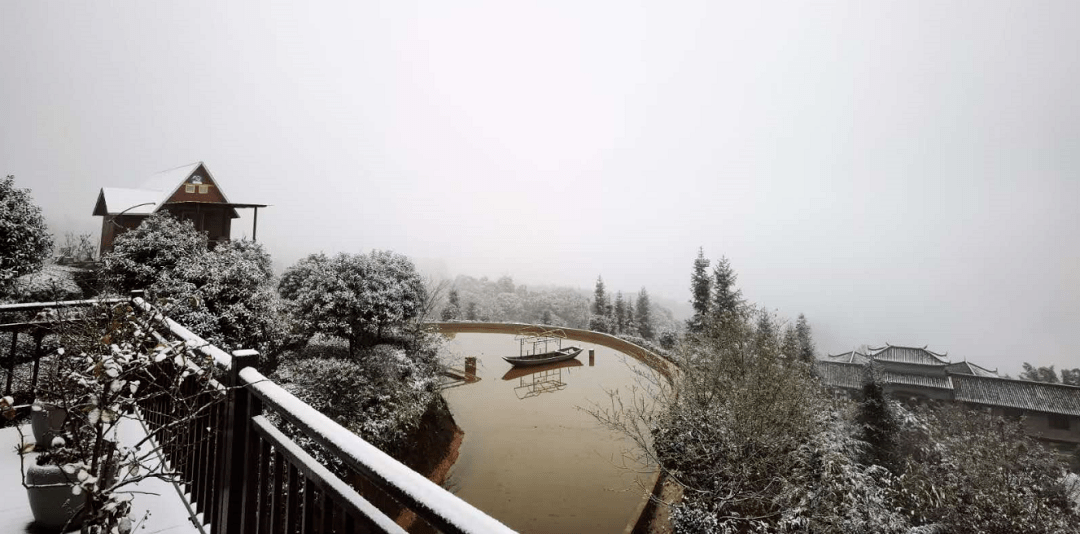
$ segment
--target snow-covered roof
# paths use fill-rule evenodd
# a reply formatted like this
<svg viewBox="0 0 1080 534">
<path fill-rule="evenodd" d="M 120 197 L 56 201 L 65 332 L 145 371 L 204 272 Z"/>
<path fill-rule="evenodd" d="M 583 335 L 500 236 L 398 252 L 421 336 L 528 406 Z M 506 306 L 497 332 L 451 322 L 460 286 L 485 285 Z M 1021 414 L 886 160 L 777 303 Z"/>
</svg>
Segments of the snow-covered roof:
<svg viewBox="0 0 1080 534">
<path fill-rule="evenodd" d="M 869 360 L 867 356 L 856 350 L 851 351 L 834 355 L 827 355 L 821 359 L 825 361 L 862 364 L 868 362 Z"/>
<path fill-rule="evenodd" d="M 137 189 L 106 187 L 101 189 L 94 211 L 94 215 L 116 215 L 122 212 L 133 215 L 150 215 L 156 210 L 160 197 L 160 191 Z"/>
<path fill-rule="evenodd" d="M 969 362 L 965 361 L 963 362 L 949 364 L 946 368 L 949 373 L 956 374 L 964 374 L 985 377 L 999 377 L 996 370 L 990 370 Z"/>
<path fill-rule="evenodd" d="M 952 379 L 955 386 L 955 400 L 988 405 L 1015 408 L 1034 411 L 1080 416 L 1080 387 L 992 377 L 982 377 L 966 375 L 952 375 Z"/>
<path fill-rule="evenodd" d="M 875 360 L 900 363 L 922 365 L 943 366 L 949 363 L 944 354 L 938 354 L 928 350 L 926 347 L 913 347 L 893 346 L 888 344 L 884 347 L 874 348 L 870 349 L 870 357 Z"/>
<path fill-rule="evenodd" d="M 202 160 L 154 174 L 143 182 L 138 189 L 109 187 L 101 189 L 94 211 L 95 216 L 124 214 L 135 215 L 149 215 L 159 210 L 188 180 L 200 167 L 217 186 L 217 190 L 226 204 L 230 202 Z M 233 209 L 233 218 L 238 216 Z"/>
</svg>

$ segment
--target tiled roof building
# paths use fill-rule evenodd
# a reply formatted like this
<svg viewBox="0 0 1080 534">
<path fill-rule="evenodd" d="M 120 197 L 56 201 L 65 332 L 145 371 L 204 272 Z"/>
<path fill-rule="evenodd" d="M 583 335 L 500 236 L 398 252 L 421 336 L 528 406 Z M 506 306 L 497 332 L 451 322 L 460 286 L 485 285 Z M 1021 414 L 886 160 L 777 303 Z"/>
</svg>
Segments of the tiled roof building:
<svg viewBox="0 0 1080 534">
<path fill-rule="evenodd" d="M 1029 435 L 1053 443 L 1066 450 L 1075 449 L 1080 443 L 1080 387 L 1002 378 L 996 372 L 966 361 L 951 364 L 945 356 L 923 348 L 886 345 L 881 347 L 826 356 L 818 360 L 817 367 L 825 383 L 832 387 L 855 394 L 861 391 L 866 363 L 874 362 L 879 367 L 886 391 L 898 399 L 915 401 L 930 399 L 958 402 L 987 409 L 998 415 L 1013 417 L 1025 416 L 1025 426 Z"/>
</svg>

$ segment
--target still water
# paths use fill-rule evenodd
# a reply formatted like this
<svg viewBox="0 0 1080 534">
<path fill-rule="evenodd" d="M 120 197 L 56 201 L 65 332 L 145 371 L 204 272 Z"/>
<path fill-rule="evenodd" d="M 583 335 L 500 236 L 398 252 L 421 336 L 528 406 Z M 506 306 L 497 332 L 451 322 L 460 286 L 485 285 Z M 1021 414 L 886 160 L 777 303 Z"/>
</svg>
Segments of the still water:
<svg viewBox="0 0 1080 534">
<path fill-rule="evenodd" d="M 635 370 L 648 373 L 648 368 L 632 358 L 607 347 L 575 341 L 563 341 L 563 346 L 578 346 L 584 349 L 576 360 L 535 368 L 513 368 L 500 357 L 519 355 L 519 343 L 509 334 L 463 333 L 453 335 L 444 354 L 459 370 L 465 357 L 477 357 L 477 382 L 442 391 L 459 426 L 465 435 L 449 480 L 449 488 L 458 496 L 516 530 L 532 533 L 621 532 L 635 513 L 653 479 L 652 472 L 642 472 L 641 466 L 626 456 L 634 450 L 633 442 L 599 424 L 587 411 L 596 405 L 610 406 L 608 391 L 618 389 L 627 400 L 630 387 L 640 382 Z M 594 365 L 589 362 L 589 349 L 596 351 Z"/>
</svg>

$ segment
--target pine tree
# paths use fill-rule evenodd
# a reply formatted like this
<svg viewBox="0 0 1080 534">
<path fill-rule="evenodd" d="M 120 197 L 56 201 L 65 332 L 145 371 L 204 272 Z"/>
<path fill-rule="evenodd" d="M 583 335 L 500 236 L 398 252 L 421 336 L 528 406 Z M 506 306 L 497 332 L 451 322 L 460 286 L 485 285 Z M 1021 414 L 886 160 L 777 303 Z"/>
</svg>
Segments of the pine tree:
<svg viewBox="0 0 1080 534">
<path fill-rule="evenodd" d="M 621 291 L 617 291 L 614 307 L 615 329 L 616 334 L 624 332 L 626 325 L 626 310 L 625 303 Z"/>
<path fill-rule="evenodd" d="M 713 272 L 713 291 L 712 312 L 714 318 L 724 324 L 728 324 L 737 318 L 742 312 L 743 303 L 741 291 L 734 288 L 737 277 L 727 258 L 722 256 L 715 265 Z"/>
<path fill-rule="evenodd" d="M 638 295 L 635 321 L 641 336 L 646 339 L 653 339 L 655 335 L 652 323 L 650 304 L 648 293 L 643 286 Z"/>
<path fill-rule="evenodd" d="M 789 324 L 784 329 L 781 347 L 781 352 L 786 358 L 793 359 L 798 357 L 799 349 L 798 337 L 795 328 Z"/>
<path fill-rule="evenodd" d="M 631 335 L 639 335 L 639 333 L 636 326 L 634 305 L 632 296 L 628 296 L 626 299 L 626 318 L 625 331 Z"/>
<path fill-rule="evenodd" d="M 771 313 L 766 310 L 761 310 L 758 320 L 757 327 L 755 333 L 755 342 L 760 353 L 772 355 L 779 349 L 776 342 L 776 330 Z"/>
<path fill-rule="evenodd" d="M 863 454 L 863 463 L 867 465 L 880 465 L 897 474 L 899 454 L 898 434 L 900 426 L 900 422 L 889 403 L 879 376 L 879 371 L 874 364 L 865 366 L 863 382 L 863 397 L 858 407 L 857 421 L 862 428 L 862 439 L 868 445 Z"/>
<path fill-rule="evenodd" d="M 816 358 L 814 341 L 813 343 L 811 328 L 804 314 L 800 313 L 796 325 L 795 330 L 798 346 L 797 356 L 801 360 L 808 363 L 813 363 Z"/>
<path fill-rule="evenodd" d="M 603 281 L 601 276 L 598 276 L 595 287 L 594 294 L 594 299 L 592 311 L 594 315 L 603 316 L 608 315 L 607 306 L 607 298 Z"/>
<path fill-rule="evenodd" d="M 692 304 L 694 311 L 694 315 L 688 322 L 688 328 L 693 332 L 700 331 L 709 314 L 710 304 L 711 280 L 707 272 L 710 262 L 704 257 L 703 248 L 699 248 L 698 257 L 694 260 L 691 282 Z"/>
<path fill-rule="evenodd" d="M 476 302 L 471 301 L 467 304 L 466 311 L 466 319 L 472 321 L 477 321 L 479 316 L 478 311 L 478 307 Z"/>
</svg>

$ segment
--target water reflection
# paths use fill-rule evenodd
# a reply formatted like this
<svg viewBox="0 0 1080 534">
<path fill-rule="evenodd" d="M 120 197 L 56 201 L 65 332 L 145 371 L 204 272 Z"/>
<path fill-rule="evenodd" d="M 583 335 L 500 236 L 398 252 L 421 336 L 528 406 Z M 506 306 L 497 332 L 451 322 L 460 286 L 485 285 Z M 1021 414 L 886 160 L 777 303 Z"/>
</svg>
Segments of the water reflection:
<svg viewBox="0 0 1080 534">
<path fill-rule="evenodd" d="M 544 393 L 550 393 L 563 390 L 567 385 L 563 378 L 563 370 L 566 369 L 567 376 L 569 376 L 569 368 L 584 366 L 579 360 L 574 359 L 565 361 L 535 366 L 523 367 L 513 367 L 502 376 L 502 380 L 509 381 L 517 379 L 519 384 L 514 390 L 515 394 L 519 400 L 538 396 Z"/>
</svg>

